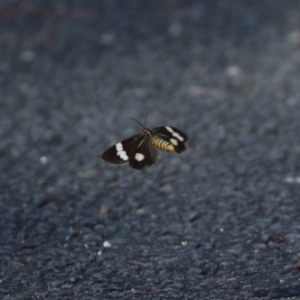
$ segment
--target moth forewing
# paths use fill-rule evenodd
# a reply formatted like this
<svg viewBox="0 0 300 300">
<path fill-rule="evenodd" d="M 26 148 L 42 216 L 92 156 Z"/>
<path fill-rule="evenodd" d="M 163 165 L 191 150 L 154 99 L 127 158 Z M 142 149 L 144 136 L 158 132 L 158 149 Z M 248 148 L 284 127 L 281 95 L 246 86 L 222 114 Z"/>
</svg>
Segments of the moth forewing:
<svg viewBox="0 0 300 300">
<path fill-rule="evenodd" d="M 135 151 L 135 150 L 143 140 L 144 139 L 144 135 L 142 134 L 138 134 L 122 141 L 114 145 L 109 148 L 102 154 L 101 158 L 111 163 L 116 164 L 121 164 L 128 163 Z"/>
<path fill-rule="evenodd" d="M 138 169 L 140 170 L 155 163 L 157 161 L 158 155 L 158 154 L 155 148 L 150 142 L 149 138 L 145 137 L 144 141 L 141 144 L 137 149 L 135 153 L 130 160 L 129 163 L 132 168 Z"/>
</svg>

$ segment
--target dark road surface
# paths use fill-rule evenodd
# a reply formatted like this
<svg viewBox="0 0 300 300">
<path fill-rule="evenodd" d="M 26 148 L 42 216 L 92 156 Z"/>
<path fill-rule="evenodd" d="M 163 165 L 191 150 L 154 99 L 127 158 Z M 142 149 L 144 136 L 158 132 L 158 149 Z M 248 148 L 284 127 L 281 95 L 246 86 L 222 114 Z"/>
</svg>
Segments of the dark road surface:
<svg viewBox="0 0 300 300">
<path fill-rule="evenodd" d="M 262 1 L 223 0 L 215 1 L 172 0 L 148 1 L 123 0 L 99 1 L 68 0 L 64 1 L 4 0 L 0 5 L 0 300 L 52 299 L 181 299 L 219 300 L 262 299 L 300 299 L 300 5 L 299 1 L 266 0 Z M 126 166 L 117 167 L 100 159 L 101 154 L 108 146 L 141 131 L 140 126 L 127 118 L 135 118 L 143 123 L 147 115 L 147 127 L 174 126 L 188 133 L 187 151 L 180 154 L 160 152 L 160 161 L 142 172 Z"/>
</svg>

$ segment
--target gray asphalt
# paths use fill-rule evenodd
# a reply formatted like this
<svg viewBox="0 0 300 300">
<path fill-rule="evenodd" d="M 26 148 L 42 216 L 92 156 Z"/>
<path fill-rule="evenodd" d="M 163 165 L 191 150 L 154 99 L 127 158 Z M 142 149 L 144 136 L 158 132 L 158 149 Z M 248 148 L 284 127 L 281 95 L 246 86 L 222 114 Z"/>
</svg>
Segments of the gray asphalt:
<svg viewBox="0 0 300 300">
<path fill-rule="evenodd" d="M 300 299 L 300 135 L 300 1 L 265 0 L 261 1 L 185 1 L 181 0 L 139 1 L 130 0 L 94 1 L 21 1 L 5 0 L 0 5 L 0 297 L 5 300 L 30 299 Z M 147 127 L 168 126 L 178 127 L 189 135 L 188 150 L 180 154 L 160 152 L 160 161 L 143 171 L 136 171 L 128 166 L 115 166 L 101 160 L 101 153 L 109 146 L 142 130 L 130 117 L 143 122 L 147 119 Z"/>
</svg>

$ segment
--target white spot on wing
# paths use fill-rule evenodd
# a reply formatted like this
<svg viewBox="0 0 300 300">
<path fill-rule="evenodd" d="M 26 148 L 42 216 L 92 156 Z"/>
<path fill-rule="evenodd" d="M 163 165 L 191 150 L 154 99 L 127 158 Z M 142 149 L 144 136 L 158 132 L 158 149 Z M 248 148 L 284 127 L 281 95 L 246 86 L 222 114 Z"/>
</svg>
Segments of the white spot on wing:
<svg viewBox="0 0 300 300">
<path fill-rule="evenodd" d="M 175 137 L 179 140 L 182 141 L 184 141 L 184 138 L 180 135 L 178 133 L 174 132 L 173 135 Z"/>
<path fill-rule="evenodd" d="M 171 137 L 170 141 L 173 145 L 177 146 L 178 145 L 178 141 L 176 139 L 172 138 Z"/>
<path fill-rule="evenodd" d="M 178 140 L 183 142 L 184 140 L 184 139 L 181 135 L 174 131 L 171 127 L 167 126 L 165 128 L 171 133 L 172 133 L 173 136 L 178 139 Z"/>
<path fill-rule="evenodd" d="M 144 155 L 140 153 L 136 153 L 135 155 L 135 159 L 138 161 L 140 161 L 144 160 L 145 156 Z"/>
<path fill-rule="evenodd" d="M 165 128 L 171 133 L 173 133 L 174 132 L 172 128 L 167 126 Z"/>
<path fill-rule="evenodd" d="M 122 143 L 118 143 L 117 145 L 116 143 L 116 150 L 118 151 L 122 151 L 123 150 L 123 146 Z"/>
<path fill-rule="evenodd" d="M 129 159 L 128 158 L 127 154 L 123 149 L 123 147 L 122 143 L 118 143 L 117 145 L 116 143 L 116 148 L 117 154 L 121 159 L 125 161 Z"/>
</svg>

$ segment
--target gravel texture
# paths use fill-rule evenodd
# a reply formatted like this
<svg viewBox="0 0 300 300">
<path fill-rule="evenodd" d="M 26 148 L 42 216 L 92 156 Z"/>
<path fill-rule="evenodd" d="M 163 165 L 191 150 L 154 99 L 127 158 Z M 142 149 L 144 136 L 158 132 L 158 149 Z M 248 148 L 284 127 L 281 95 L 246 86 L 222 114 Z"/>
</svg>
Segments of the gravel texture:
<svg viewBox="0 0 300 300">
<path fill-rule="evenodd" d="M 300 299 L 300 1 L 265 0 L 259 1 L 233 0 L 206 1 L 180 0 L 43 1 L 25 0 L 2 0 L 0 7 L 0 298 L 5 300 L 50 299 L 202 299 Z M 132 117 L 144 122 L 146 115 L 148 128 L 165 125 L 174 126 L 186 131 L 190 138 L 187 151 L 181 154 L 162 153 L 159 162 L 144 171 L 136 171 L 127 166 L 117 167 L 100 160 L 100 155 L 109 146 L 141 130 L 139 125 L 127 119 Z"/>
</svg>

